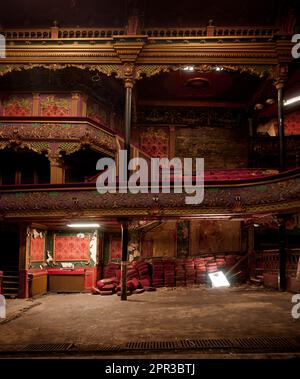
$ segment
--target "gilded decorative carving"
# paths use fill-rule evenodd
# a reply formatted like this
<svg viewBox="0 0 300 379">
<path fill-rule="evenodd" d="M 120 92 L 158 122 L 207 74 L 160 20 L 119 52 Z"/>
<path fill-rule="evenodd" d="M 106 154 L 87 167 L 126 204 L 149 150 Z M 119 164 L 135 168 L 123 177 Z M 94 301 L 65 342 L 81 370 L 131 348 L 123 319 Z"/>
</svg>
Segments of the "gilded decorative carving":
<svg viewBox="0 0 300 379">
<path fill-rule="evenodd" d="M 146 107 L 140 107 L 137 115 L 138 119 L 137 121 L 142 124 L 152 124 L 154 123 L 171 125 L 175 124 L 188 125 L 222 127 L 226 126 L 233 127 L 238 126 L 239 120 L 243 115 L 242 111 L 238 109 L 234 110 L 235 109 L 217 108 L 213 109 L 210 107 L 175 107 L 173 108 L 160 106 L 154 107 Z"/>
<path fill-rule="evenodd" d="M 236 214 L 245 215 L 254 213 L 275 212 L 286 212 L 290 209 L 300 210 L 300 182 L 298 173 L 298 178 L 281 180 L 276 182 L 267 183 L 263 181 L 260 185 L 248 185 L 232 187 L 219 186 L 205 189 L 204 202 L 198 205 L 189 206 L 185 205 L 185 193 L 179 194 L 172 194 L 159 193 L 154 196 L 150 193 L 137 196 L 133 194 L 99 194 L 93 185 L 84 189 L 72 190 L 60 189 L 49 191 L 36 190 L 19 192 L 5 191 L 0 191 L 0 212 L 9 215 L 25 215 L 32 214 L 32 216 L 42 213 L 64 212 L 66 214 L 74 210 L 74 199 L 76 199 L 76 211 L 85 214 L 110 215 L 131 215 L 138 217 L 142 215 L 152 217 L 206 214 Z"/>
<path fill-rule="evenodd" d="M 0 77 L 8 73 L 15 71 L 29 70 L 35 68 L 43 68 L 48 69 L 53 71 L 60 70 L 70 67 L 74 67 L 79 69 L 98 72 L 104 74 L 108 76 L 115 75 L 119 78 L 121 77 L 121 65 L 113 64 L 101 64 L 97 65 L 85 64 L 55 64 L 33 63 L 35 64 L 29 63 L 31 64 L 0 64 Z"/>
<path fill-rule="evenodd" d="M 58 151 L 65 151 L 68 155 L 78 150 L 83 146 L 88 146 L 103 150 L 111 155 L 116 149 L 115 137 L 107 132 L 84 123 L 50 123 L 44 122 L 22 123 L 6 123 L 2 122 L 0 125 L 0 139 L 2 148 L 9 146 L 25 146 L 39 152 L 47 150 L 50 143 L 56 143 L 57 139 L 61 141 L 58 147 Z"/>
<path fill-rule="evenodd" d="M 94 65 L 86 63 L 82 64 L 56 64 L 33 63 L 29 64 L 18 64 L 0 65 L 0 77 L 8 73 L 15 71 L 29 70 L 35 68 L 43 68 L 55 71 L 64 69 L 70 67 L 74 67 L 80 69 L 102 73 L 108 76 L 114 75 L 118 78 L 123 79 L 127 76 L 126 71 L 131 63 L 126 63 L 125 65 L 111 64 L 104 64 Z M 135 72 L 134 79 L 138 80 L 144 76 L 149 77 L 153 76 L 162 72 L 168 72 L 181 69 L 184 66 L 181 64 L 138 64 L 134 65 Z M 229 71 L 235 71 L 244 72 L 261 77 L 267 75 L 274 77 L 274 65 L 258 65 L 236 64 L 234 65 L 222 64 L 223 69 Z M 202 73 L 214 71 L 217 64 L 195 64 L 194 66 L 197 71 Z"/>
<path fill-rule="evenodd" d="M 200 73 L 206 73 L 215 71 L 216 66 L 220 66 L 226 71 L 237 71 L 242 73 L 244 72 L 261 77 L 271 75 L 273 75 L 273 70 L 272 65 L 252 65 L 238 64 L 234 65 L 222 64 L 219 65 L 215 64 L 194 64 L 194 70 Z M 137 64 L 136 66 L 137 78 L 139 79 L 144 76 L 150 77 L 163 72 L 167 72 L 174 71 L 182 69 L 186 65 L 178 64 L 180 65 L 157 64 L 145 64 L 141 65 Z"/>
</svg>

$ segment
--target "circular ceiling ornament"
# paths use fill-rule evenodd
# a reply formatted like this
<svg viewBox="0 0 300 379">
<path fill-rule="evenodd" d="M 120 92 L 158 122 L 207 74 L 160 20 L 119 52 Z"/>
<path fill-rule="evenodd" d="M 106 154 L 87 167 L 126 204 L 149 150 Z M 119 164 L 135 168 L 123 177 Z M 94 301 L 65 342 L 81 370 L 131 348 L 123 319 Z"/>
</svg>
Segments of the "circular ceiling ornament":
<svg viewBox="0 0 300 379">
<path fill-rule="evenodd" d="M 186 81 L 185 86 L 186 86 L 193 89 L 201 89 L 208 88 L 210 84 L 209 82 L 210 81 L 206 79 L 201 77 L 194 77 L 196 78 L 192 78 Z"/>
</svg>

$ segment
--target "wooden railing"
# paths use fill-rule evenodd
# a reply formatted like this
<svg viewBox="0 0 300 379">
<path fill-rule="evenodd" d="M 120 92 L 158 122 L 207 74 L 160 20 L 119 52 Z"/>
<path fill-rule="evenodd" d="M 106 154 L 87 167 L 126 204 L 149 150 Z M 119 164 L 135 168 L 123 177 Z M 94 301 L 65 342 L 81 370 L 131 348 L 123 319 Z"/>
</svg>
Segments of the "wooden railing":
<svg viewBox="0 0 300 379">
<path fill-rule="evenodd" d="M 145 28 L 138 32 L 138 36 L 145 36 L 151 38 L 202 38 L 206 37 L 215 38 L 264 38 L 270 38 L 279 33 L 279 29 L 268 26 L 229 26 L 221 27 L 211 25 L 200 27 L 189 27 L 181 28 L 173 27 L 161 28 L 157 27 L 151 28 Z M 118 36 L 128 36 L 125 27 L 121 28 L 105 28 L 59 27 L 55 25 L 48 28 L 36 28 L 32 29 L 18 28 L 12 28 L 0 31 L 8 40 L 25 40 L 36 39 L 40 40 L 53 39 L 95 39 L 112 38 Z M 130 34 L 130 37 L 135 36 Z"/>
<path fill-rule="evenodd" d="M 257 273 L 278 273 L 279 267 L 279 250 L 277 249 L 271 250 L 265 250 L 261 252 L 256 253 L 256 268 Z M 286 271 L 289 276 L 295 276 L 297 269 L 298 261 L 300 257 L 300 249 L 287 249 L 287 260 Z"/>
</svg>

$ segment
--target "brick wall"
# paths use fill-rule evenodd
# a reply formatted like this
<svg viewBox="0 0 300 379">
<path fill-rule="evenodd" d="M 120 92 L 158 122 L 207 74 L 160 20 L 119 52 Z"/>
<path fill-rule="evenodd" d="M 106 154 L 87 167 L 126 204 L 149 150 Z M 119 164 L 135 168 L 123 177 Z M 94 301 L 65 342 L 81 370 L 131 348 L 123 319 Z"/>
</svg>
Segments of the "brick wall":
<svg viewBox="0 0 300 379">
<path fill-rule="evenodd" d="M 197 128 L 181 127 L 176 127 L 175 150 L 175 156 L 182 158 L 187 157 L 197 157 L 205 159 L 205 168 L 238 168 L 247 167 L 248 161 L 248 143 L 246 138 L 241 136 L 237 130 L 232 128 L 224 128 L 202 127 Z"/>
</svg>

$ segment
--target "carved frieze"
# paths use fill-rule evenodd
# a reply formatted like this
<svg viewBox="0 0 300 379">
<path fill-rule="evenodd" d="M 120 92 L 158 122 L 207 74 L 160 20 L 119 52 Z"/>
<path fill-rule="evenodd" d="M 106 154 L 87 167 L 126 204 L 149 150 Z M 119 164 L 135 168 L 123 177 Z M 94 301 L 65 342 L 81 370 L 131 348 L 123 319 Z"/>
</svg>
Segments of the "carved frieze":
<svg viewBox="0 0 300 379">
<path fill-rule="evenodd" d="M 138 123 L 143 124 L 174 124 L 189 125 L 223 127 L 230 126 L 237 126 L 242 116 L 242 111 L 240 110 L 221 108 L 201 107 L 178 107 L 174 108 L 166 107 L 142 107 L 138 113 Z"/>
<path fill-rule="evenodd" d="M 211 213 L 224 214 L 245 214 L 255 212 L 274 212 L 288 210 L 292 205 L 294 209 L 300 209 L 300 177 L 275 182 L 253 185 L 226 187 L 219 186 L 205 188 L 204 200 L 200 205 L 186 206 L 185 201 L 186 193 L 178 194 L 168 194 L 160 193 L 153 197 L 152 193 L 139 195 L 129 194 L 99 194 L 94 187 L 73 191 L 63 190 L 14 192 L 0 191 L 0 212 L 5 215 L 30 215 L 63 212 L 67 214 L 74 209 L 74 199 L 76 199 L 76 211 L 85 215 L 95 212 L 99 215 L 133 215 L 137 217 L 143 215 L 155 217 L 190 214 L 207 214 Z"/>
</svg>

